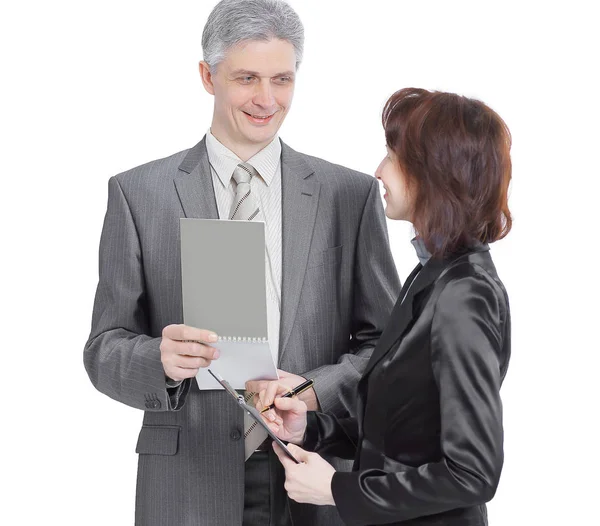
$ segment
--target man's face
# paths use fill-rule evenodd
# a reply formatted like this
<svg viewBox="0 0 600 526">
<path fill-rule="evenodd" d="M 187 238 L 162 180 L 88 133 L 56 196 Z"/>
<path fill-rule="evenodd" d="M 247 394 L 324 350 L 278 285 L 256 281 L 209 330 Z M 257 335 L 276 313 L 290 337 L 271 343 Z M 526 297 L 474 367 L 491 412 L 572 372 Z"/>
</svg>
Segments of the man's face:
<svg viewBox="0 0 600 526">
<path fill-rule="evenodd" d="M 286 41 L 275 39 L 268 41 L 249 41 L 228 50 L 226 58 L 218 64 L 208 83 L 206 73 L 202 74 L 206 89 L 215 95 L 215 105 L 211 132 L 228 147 L 263 147 L 271 141 L 278 131 L 291 105 L 294 89 L 296 57 L 293 45 Z"/>
</svg>

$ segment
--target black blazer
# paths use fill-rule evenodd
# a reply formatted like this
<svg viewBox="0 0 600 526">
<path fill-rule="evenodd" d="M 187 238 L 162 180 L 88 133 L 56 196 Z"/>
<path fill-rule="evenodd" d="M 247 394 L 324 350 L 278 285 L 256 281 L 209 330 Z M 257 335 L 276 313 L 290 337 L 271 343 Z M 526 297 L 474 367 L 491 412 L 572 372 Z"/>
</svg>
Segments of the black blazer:
<svg viewBox="0 0 600 526">
<path fill-rule="evenodd" d="M 304 447 L 328 455 L 355 459 L 353 472 L 335 472 L 331 490 L 339 512 L 347 525 L 395 524 L 410 525 L 487 526 L 485 503 L 494 496 L 503 463 L 502 407 L 499 392 L 510 358 L 510 315 L 507 295 L 494 267 L 487 245 L 479 245 L 460 255 L 444 261 L 431 259 L 423 268 L 419 264 L 408 278 L 358 387 L 357 418 L 339 419 L 325 414 L 309 412 Z"/>
</svg>

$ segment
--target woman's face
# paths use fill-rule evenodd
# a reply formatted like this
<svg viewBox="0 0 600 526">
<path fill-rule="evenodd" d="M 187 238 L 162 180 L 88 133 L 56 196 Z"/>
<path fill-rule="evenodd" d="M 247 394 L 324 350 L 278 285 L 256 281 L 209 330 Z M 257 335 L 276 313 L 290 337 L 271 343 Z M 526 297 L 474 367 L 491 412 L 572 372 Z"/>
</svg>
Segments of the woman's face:
<svg viewBox="0 0 600 526">
<path fill-rule="evenodd" d="M 385 214 L 389 219 L 412 221 L 413 199 L 408 191 L 405 176 L 401 169 L 397 159 L 393 151 L 386 146 L 387 154 L 380 164 L 376 171 L 375 175 L 377 179 L 382 181 L 385 191 L 384 198 L 386 202 Z"/>
</svg>

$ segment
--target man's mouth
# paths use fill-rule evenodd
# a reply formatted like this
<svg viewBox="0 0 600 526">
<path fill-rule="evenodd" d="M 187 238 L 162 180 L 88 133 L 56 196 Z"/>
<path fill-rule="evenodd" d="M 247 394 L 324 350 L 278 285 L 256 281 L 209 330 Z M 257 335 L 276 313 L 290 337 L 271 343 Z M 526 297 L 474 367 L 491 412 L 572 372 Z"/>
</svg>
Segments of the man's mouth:
<svg viewBox="0 0 600 526">
<path fill-rule="evenodd" d="M 264 115 L 258 114 L 252 114 L 244 111 L 243 113 L 245 114 L 250 121 L 250 122 L 258 124 L 265 124 L 269 122 L 275 114 Z"/>
</svg>

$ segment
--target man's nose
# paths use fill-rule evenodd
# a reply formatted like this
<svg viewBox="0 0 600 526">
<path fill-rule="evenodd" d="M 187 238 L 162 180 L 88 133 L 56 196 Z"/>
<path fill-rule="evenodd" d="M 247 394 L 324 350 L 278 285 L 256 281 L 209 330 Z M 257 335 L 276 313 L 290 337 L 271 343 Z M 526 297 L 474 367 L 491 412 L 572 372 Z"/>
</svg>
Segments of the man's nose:
<svg viewBox="0 0 600 526">
<path fill-rule="evenodd" d="M 271 84 L 270 79 L 263 79 L 258 85 L 253 101 L 257 105 L 267 108 L 272 108 L 275 104 L 275 100 L 274 98 Z"/>
</svg>

